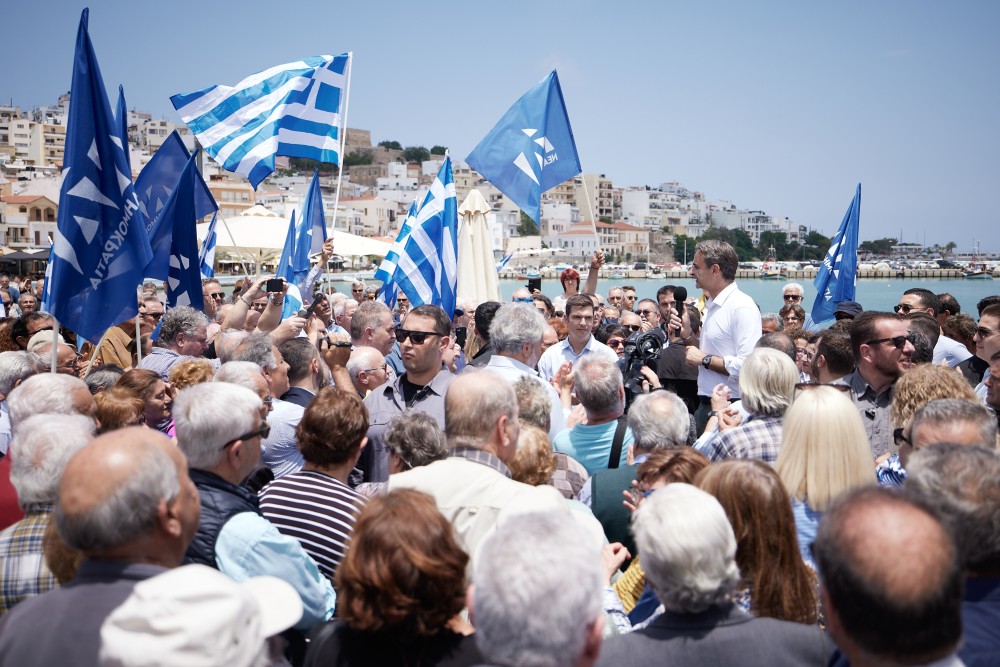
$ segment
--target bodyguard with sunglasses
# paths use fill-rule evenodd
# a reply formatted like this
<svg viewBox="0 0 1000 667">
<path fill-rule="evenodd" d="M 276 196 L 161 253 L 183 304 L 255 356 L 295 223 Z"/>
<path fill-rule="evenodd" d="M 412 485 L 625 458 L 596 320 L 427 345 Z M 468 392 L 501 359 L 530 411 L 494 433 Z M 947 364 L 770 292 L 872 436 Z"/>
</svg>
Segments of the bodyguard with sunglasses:
<svg viewBox="0 0 1000 667">
<path fill-rule="evenodd" d="M 399 345 L 404 371 L 396 377 L 395 382 L 388 383 L 371 392 L 364 402 L 369 414 L 368 446 L 364 448 L 358 467 L 363 482 L 383 482 L 388 480 L 389 472 L 388 450 L 385 444 L 384 437 L 389 421 L 395 416 L 407 410 L 415 410 L 429 414 L 444 428 L 444 401 L 445 393 L 454 376 L 442 364 L 444 354 L 451 344 L 451 320 L 440 307 L 424 305 L 409 310 L 395 334 Z M 359 477 L 354 474 L 352 482 Z"/>
<path fill-rule="evenodd" d="M 888 453 L 896 453 L 897 448 L 892 439 L 892 425 L 889 413 L 895 383 L 912 365 L 912 357 L 914 350 L 913 339 L 906 322 L 894 313 L 873 311 L 866 311 L 854 320 L 850 333 L 856 368 L 854 372 L 844 377 L 843 382 L 851 387 L 851 398 L 859 410 L 869 438 L 873 459 Z"/>
</svg>

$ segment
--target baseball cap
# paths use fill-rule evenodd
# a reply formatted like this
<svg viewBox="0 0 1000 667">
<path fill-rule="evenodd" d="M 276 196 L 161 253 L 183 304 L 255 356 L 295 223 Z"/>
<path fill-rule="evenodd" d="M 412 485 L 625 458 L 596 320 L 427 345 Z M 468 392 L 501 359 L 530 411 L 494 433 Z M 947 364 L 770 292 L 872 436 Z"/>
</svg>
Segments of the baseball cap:
<svg viewBox="0 0 1000 667">
<path fill-rule="evenodd" d="M 266 648 L 265 640 L 289 628 L 301 619 L 304 610 L 299 595 L 291 585 L 275 577 L 261 576 L 238 582 L 212 568 L 197 563 L 173 569 L 138 583 L 125 601 L 108 616 L 101 629 L 100 664 L 105 667 L 191 667 L 223 665 L 241 667 L 254 665 Z"/>
<path fill-rule="evenodd" d="M 852 301 L 843 301 L 838 303 L 835 312 L 845 314 L 851 317 L 856 317 L 862 313 L 864 309 L 858 302 Z"/>
</svg>

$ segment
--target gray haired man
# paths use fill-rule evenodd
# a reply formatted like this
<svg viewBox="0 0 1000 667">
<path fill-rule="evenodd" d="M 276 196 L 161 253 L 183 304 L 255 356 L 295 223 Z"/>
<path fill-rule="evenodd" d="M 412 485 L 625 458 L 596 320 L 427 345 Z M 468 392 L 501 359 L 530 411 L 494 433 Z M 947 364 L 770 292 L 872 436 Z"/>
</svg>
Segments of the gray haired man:
<svg viewBox="0 0 1000 667">
<path fill-rule="evenodd" d="M 208 347 L 207 329 L 209 321 L 205 314 L 190 307 L 183 306 L 170 309 L 162 318 L 158 342 L 159 346 L 153 348 L 151 353 L 143 358 L 138 367 L 158 372 L 164 382 L 168 381 L 171 368 L 177 363 L 186 359 L 203 356 Z M 211 360 L 216 369 L 220 364 L 219 359 Z"/>
</svg>

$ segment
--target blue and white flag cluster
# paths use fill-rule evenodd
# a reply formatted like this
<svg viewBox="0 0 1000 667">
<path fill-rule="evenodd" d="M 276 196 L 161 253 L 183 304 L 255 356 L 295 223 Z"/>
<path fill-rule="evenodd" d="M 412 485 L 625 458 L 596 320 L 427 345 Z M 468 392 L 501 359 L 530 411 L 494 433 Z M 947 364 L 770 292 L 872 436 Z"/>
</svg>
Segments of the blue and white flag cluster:
<svg viewBox="0 0 1000 667">
<path fill-rule="evenodd" d="M 395 273 L 399 256 L 414 224 L 419 208 L 416 198 L 412 203 L 407 215 L 402 224 L 396 240 L 372 278 L 383 283 L 378 295 L 378 300 L 384 303 L 391 309 L 395 307 L 398 288 L 393 278 Z"/>
<path fill-rule="evenodd" d="M 305 269 L 296 265 L 296 244 L 297 240 L 295 211 L 293 210 L 289 223 L 285 241 L 279 261 L 275 277 L 284 278 L 289 287 L 285 297 L 282 313 L 282 320 L 297 313 L 302 306 L 303 300 L 297 284 L 307 275 L 309 268 L 308 257 L 306 257 Z"/>
<path fill-rule="evenodd" d="M 47 281 L 46 306 L 59 322 L 96 345 L 109 327 L 134 317 L 138 314 L 137 287 L 152 256 L 145 218 L 133 187 L 118 125 L 115 121 L 88 31 L 88 10 L 84 9 L 80 20 L 75 52 L 64 160 L 64 177 L 60 192 L 57 226 L 52 249 L 51 274 Z"/>
<path fill-rule="evenodd" d="M 180 176 L 189 160 L 190 154 L 175 130 L 167 138 L 139 174 L 135 182 L 135 189 L 139 199 L 140 206 L 147 220 L 147 229 L 151 231 L 156 218 L 166 204 Z M 199 220 L 218 211 L 218 206 L 200 173 L 196 169 L 194 194 L 195 200 L 195 216 Z"/>
<path fill-rule="evenodd" d="M 582 171 L 556 71 L 554 69 L 549 75 L 516 102 L 466 159 L 469 165 L 506 195 L 536 222 L 540 223 L 541 194 L 578 174 Z"/>
<path fill-rule="evenodd" d="M 450 158 L 446 158 L 407 233 L 405 223 L 379 271 L 389 275 L 391 279 L 410 299 L 412 306 L 439 305 L 449 317 L 453 317 L 456 303 L 457 273 L 457 235 L 458 223 L 456 195 Z M 390 266 L 386 264 L 391 256 L 395 257 Z"/>
<path fill-rule="evenodd" d="M 306 158 L 339 165 L 343 110 L 350 53 L 335 56 L 316 56 L 271 68 L 248 77 L 233 87 L 217 85 L 194 92 L 172 96 L 170 101 L 210 156 L 227 170 L 245 175 L 254 188 L 274 170 L 275 155 Z"/>
<path fill-rule="evenodd" d="M 200 271 L 202 278 L 214 278 L 214 266 L 216 253 L 217 237 L 216 229 L 217 219 L 217 214 L 215 214 L 210 222 L 206 236 L 199 252 L 199 259 Z"/>
<path fill-rule="evenodd" d="M 147 277 L 160 278 L 167 280 L 167 307 L 188 306 L 200 311 L 204 304 L 196 229 L 195 194 L 198 176 L 195 164 L 197 151 L 187 162 L 165 206 L 157 217 L 150 239 L 153 249 L 154 259 L 146 270 Z"/>
<path fill-rule="evenodd" d="M 814 281 L 818 293 L 811 312 L 813 322 L 821 322 L 834 318 L 837 304 L 843 301 L 855 301 L 855 287 L 858 262 L 858 248 L 861 196 L 861 184 L 859 183 L 852 201 L 826 255 Z"/>
<path fill-rule="evenodd" d="M 327 232 L 318 174 L 318 170 L 314 170 L 313 178 L 307 191 L 296 231 L 295 247 L 293 265 L 298 273 L 304 265 L 304 271 L 308 273 L 310 264 L 309 255 L 321 252 L 323 244 L 327 238 Z"/>
</svg>

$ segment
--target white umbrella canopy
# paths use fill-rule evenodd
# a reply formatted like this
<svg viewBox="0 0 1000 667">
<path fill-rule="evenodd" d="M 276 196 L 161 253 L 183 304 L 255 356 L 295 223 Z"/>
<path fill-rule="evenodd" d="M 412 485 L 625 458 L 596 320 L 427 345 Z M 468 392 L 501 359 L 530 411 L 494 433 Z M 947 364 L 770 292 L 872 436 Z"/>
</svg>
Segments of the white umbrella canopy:
<svg viewBox="0 0 1000 667">
<path fill-rule="evenodd" d="M 481 303 L 487 301 L 500 301 L 501 297 L 497 272 L 490 236 L 485 217 L 492 209 L 478 189 L 472 189 L 458 209 L 458 213 L 461 218 L 458 239 L 458 263 L 457 298 Z"/>
<path fill-rule="evenodd" d="M 274 212 L 261 205 L 256 205 L 237 215 L 220 221 L 216 228 L 217 235 L 216 248 L 223 251 L 234 252 L 242 256 L 247 255 L 258 263 L 281 252 L 288 232 L 289 219 Z M 335 252 L 340 255 L 353 256 L 371 255 L 384 257 L 391 247 L 389 243 L 339 231 L 328 229 L 328 234 L 334 241 Z M 196 226 L 200 244 L 207 234 L 210 222 Z"/>
</svg>

